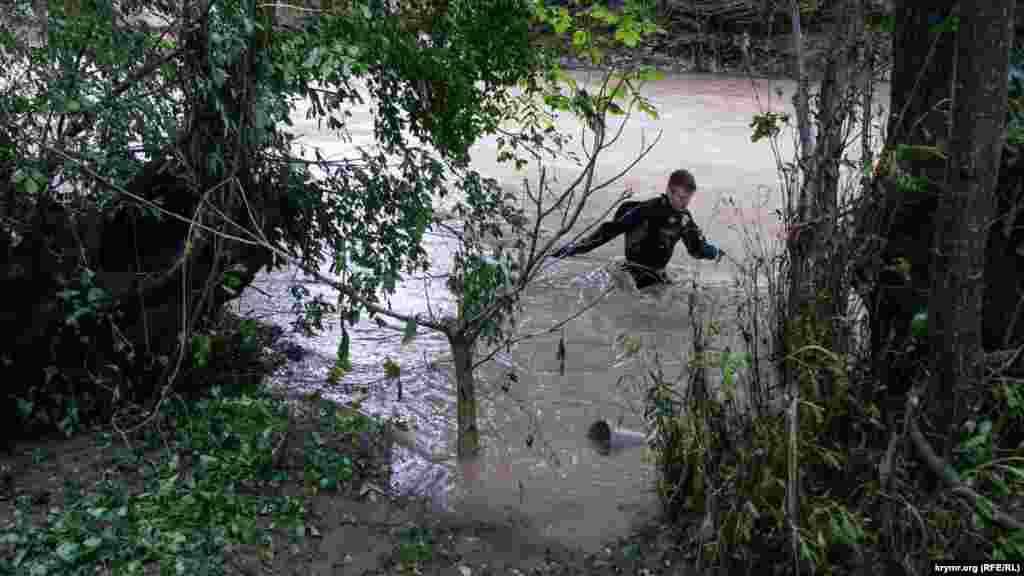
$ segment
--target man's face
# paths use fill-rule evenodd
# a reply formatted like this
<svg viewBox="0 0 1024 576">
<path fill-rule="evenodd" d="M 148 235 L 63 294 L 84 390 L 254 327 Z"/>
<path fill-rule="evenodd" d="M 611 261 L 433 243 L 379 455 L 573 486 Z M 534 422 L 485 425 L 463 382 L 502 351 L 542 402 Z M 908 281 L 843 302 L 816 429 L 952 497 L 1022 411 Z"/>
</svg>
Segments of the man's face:
<svg viewBox="0 0 1024 576">
<path fill-rule="evenodd" d="M 688 207 L 690 201 L 695 193 L 695 189 L 690 189 L 684 186 L 668 186 L 667 191 L 667 195 L 673 208 L 677 210 L 682 210 Z"/>
</svg>

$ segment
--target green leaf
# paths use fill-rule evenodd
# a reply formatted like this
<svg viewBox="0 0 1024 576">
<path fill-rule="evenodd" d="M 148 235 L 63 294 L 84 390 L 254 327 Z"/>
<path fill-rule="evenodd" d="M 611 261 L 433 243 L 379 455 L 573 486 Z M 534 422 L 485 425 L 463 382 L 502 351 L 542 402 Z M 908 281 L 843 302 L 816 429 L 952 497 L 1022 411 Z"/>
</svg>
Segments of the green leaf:
<svg viewBox="0 0 1024 576">
<path fill-rule="evenodd" d="M 402 342 L 403 345 L 406 345 L 410 343 L 415 339 L 417 331 L 417 324 L 414 318 L 409 318 L 406 322 L 403 333 Z"/>
<path fill-rule="evenodd" d="M 659 81 L 665 79 L 665 73 L 657 68 L 651 67 L 644 67 L 638 74 L 639 79 L 643 81 Z"/>
<path fill-rule="evenodd" d="M 928 29 L 930 34 L 958 32 L 959 16 L 950 16 L 935 24 Z"/>
<path fill-rule="evenodd" d="M 577 30 L 573 33 L 572 42 L 573 46 L 578 48 L 583 47 L 587 43 L 589 38 L 589 34 L 585 31 L 581 30 Z"/>
<path fill-rule="evenodd" d="M 399 378 L 401 374 L 401 368 L 399 364 L 394 361 L 390 357 L 385 359 L 383 366 L 387 378 Z"/>
<path fill-rule="evenodd" d="M 951 466 L 947 464 L 943 471 L 946 478 L 955 483 L 957 483 L 961 481 L 959 473 Z"/>
<path fill-rule="evenodd" d="M 620 40 L 628 47 L 633 48 L 638 45 L 640 38 L 640 33 L 634 28 L 627 29 L 623 28 L 616 33 L 616 38 Z"/>
<path fill-rule="evenodd" d="M 839 460 L 834 453 L 828 450 L 822 450 L 822 458 L 825 463 L 831 467 L 836 470 L 841 470 L 842 466 Z"/>
<path fill-rule="evenodd" d="M 978 433 L 982 435 L 988 436 L 991 432 L 993 425 L 991 419 L 985 419 L 979 424 Z"/>
<path fill-rule="evenodd" d="M 64 542 L 57 547 L 56 554 L 63 562 L 72 563 L 78 559 L 80 546 L 78 543 L 72 542 Z"/>
<path fill-rule="evenodd" d="M 56 295 L 62 300 L 68 301 L 73 299 L 79 295 L 80 291 L 71 289 L 59 291 Z"/>
<path fill-rule="evenodd" d="M 961 445 L 963 450 L 976 450 L 989 443 L 989 438 L 983 434 L 977 434 L 972 436 Z"/>
<path fill-rule="evenodd" d="M 162 494 L 167 494 L 173 490 L 179 476 L 177 473 L 160 482 L 160 486 L 159 491 Z"/>
<path fill-rule="evenodd" d="M 1011 489 L 1008 483 L 1000 476 L 996 475 L 991 475 L 990 480 L 995 488 L 996 486 L 999 495 L 1004 497 L 1009 495 L 1011 493 Z"/>
<path fill-rule="evenodd" d="M 571 25 L 571 19 L 566 15 L 555 20 L 553 27 L 556 33 L 560 35 L 565 33 Z"/>
<path fill-rule="evenodd" d="M 986 520 L 991 521 L 994 516 L 994 506 L 990 499 L 984 496 L 982 496 L 975 501 L 978 508 Z"/>
<path fill-rule="evenodd" d="M 102 543 L 102 538 L 94 536 L 85 540 L 84 545 L 85 547 L 93 549 L 99 547 Z"/>
<path fill-rule="evenodd" d="M 31 179 L 26 179 L 24 182 L 24 190 L 26 194 L 32 195 L 36 194 L 39 190 L 39 185 L 35 180 Z"/>
<path fill-rule="evenodd" d="M 1015 411 L 1024 406 L 1024 396 L 1022 396 L 1020 389 L 1018 389 L 1017 385 L 1011 384 L 1009 380 L 1003 382 L 1003 390 L 1006 397 L 1007 405 L 1010 409 Z"/>
<path fill-rule="evenodd" d="M 1013 466 L 1005 466 L 1004 470 L 1014 476 L 1020 481 L 1024 481 L 1024 470 Z"/>
<path fill-rule="evenodd" d="M 919 338 L 925 338 L 928 333 L 928 315 L 926 311 L 919 312 L 914 315 L 911 322 L 911 332 L 914 337 Z"/>
<path fill-rule="evenodd" d="M 303 63 L 303 67 L 309 69 L 316 68 L 319 64 L 321 55 L 319 47 L 314 47 L 307 55 Z"/>
<path fill-rule="evenodd" d="M 91 287 L 88 292 L 87 298 L 90 302 L 94 303 L 102 301 L 106 298 L 106 292 L 101 288 L 95 287 Z"/>
<path fill-rule="evenodd" d="M 650 118 L 655 120 L 659 118 L 659 115 L 657 111 L 653 106 L 642 100 L 638 100 L 637 105 L 638 109 L 645 113 Z"/>
<path fill-rule="evenodd" d="M 902 161 L 946 160 L 947 157 L 943 150 L 937 146 L 918 145 L 898 144 L 894 151 L 897 160 Z"/>
<path fill-rule="evenodd" d="M 346 372 L 351 370 L 350 347 L 350 337 L 342 322 L 342 338 L 337 351 L 336 365 L 339 369 Z"/>
</svg>

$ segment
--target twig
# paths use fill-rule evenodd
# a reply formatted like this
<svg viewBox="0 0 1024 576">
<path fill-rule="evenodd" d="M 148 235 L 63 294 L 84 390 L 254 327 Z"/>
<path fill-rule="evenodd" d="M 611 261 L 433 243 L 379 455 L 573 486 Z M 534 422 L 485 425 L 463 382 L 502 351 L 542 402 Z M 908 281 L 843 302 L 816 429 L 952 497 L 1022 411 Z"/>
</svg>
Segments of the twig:
<svg viewBox="0 0 1024 576">
<path fill-rule="evenodd" d="M 1004 512 L 993 503 L 964 483 L 958 478 L 947 463 L 937 455 L 918 427 L 914 411 L 920 402 L 917 390 L 913 390 L 908 396 L 906 404 L 906 418 L 912 440 L 919 453 L 931 471 L 941 479 L 943 483 L 955 493 L 966 497 L 970 499 L 975 508 L 980 508 L 979 502 L 985 501 L 990 508 L 992 520 L 1006 530 L 1024 530 L 1024 523 Z"/>
</svg>

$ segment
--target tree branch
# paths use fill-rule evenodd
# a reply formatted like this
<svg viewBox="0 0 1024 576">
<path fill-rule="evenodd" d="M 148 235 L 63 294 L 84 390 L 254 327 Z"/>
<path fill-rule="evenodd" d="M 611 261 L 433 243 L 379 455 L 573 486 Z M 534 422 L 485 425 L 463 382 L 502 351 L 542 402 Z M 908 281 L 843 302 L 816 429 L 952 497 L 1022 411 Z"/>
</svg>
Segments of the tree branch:
<svg viewBox="0 0 1024 576">
<path fill-rule="evenodd" d="M 249 245 L 265 248 L 286 262 L 290 263 L 316 279 L 358 302 L 370 312 L 405 322 L 412 321 L 419 325 L 442 333 L 447 336 L 450 332 L 450 323 L 443 321 L 432 321 L 419 318 L 418 315 L 409 315 L 398 313 L 383 307 L 367 299 L 357 292 L 316 270 L 309 269 L 296 258 L 270 243 L 262 234 L 261 229 L 259 234 L 247 229 L 243 232 L 253 240 L 220 231 L 189 218 L 167 210 L 152 201 L 134 194 L 102 177 L 83 162 L 60 150 L 50 147 L 45 147 L 48 151 L 78 164 L 83 171 L 102 185 L 126 196 L 171 218 L 175 219 L 216 236 Z M 255 216 L 249 211 L 249 215 L 252 220 Z M 259 225 L 254 220 L 253 225 Z"/>
<path fill-rule="evenodd" d="M 968 497 L 971 501 L 975 508 L 980 508 L 979 503 L 983 501 L 991 503 L 991 519 L 1006 530 L 1024 530 L 1024 523 L 1009 515 L 960 480 L 950 466 L 938 456 L 922 433 L 916 421 L 915 408 L 920 404 L 919 391 L 915 389 L 908 396 L 906 404 L 906 415 L 911 439 L 918 452 L 931 471 L 942 480 L 945 485 L 955 493 Z"/>
</svg>

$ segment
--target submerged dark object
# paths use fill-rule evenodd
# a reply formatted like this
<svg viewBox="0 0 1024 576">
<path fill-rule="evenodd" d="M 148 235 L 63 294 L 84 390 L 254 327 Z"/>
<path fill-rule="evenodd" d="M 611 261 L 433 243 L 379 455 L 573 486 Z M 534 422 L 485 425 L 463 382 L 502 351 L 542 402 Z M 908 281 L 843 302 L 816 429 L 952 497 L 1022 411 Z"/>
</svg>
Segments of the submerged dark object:
<svg viewBox="0 0 1024 576">
<path fill-rule="evenodd" d="M 587 437 L 597 452 L 606 456 L 630 448 L 645 446 L 647 442 L 645 435 L 639 432 L 623 429 L 614 429 L 605 420 L 597 420 L 588 428 Z"/>
</svg>

